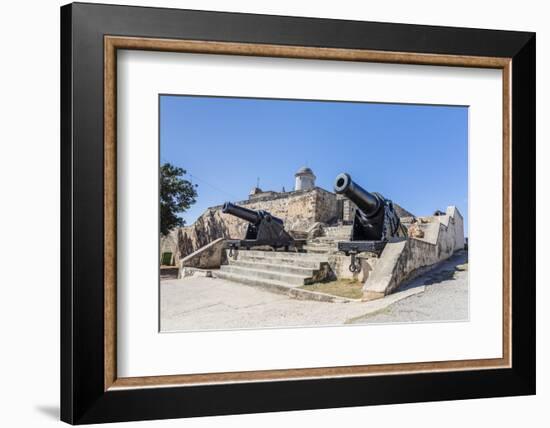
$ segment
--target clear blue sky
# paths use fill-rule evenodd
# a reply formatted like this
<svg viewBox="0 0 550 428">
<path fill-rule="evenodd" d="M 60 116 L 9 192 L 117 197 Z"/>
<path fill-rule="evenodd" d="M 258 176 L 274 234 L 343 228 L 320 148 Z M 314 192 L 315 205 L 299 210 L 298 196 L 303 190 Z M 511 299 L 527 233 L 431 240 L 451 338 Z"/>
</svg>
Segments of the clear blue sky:
<svg viewBox="0 0 550 428">
<path fill-rule="evenodd" d="M 317 177 L 316 185 L 332 192 L 335 176 L 341 172 L 349 172 L 353 179 L 369 191 L 377 191 L 417 215 L 431 215 L 435 209 L 445 210 L 448 205 L 456 205 L 464 216 L 467 227 L 468 173 L 468 107 L 258 99 L 182 96 L 162 95 L 160 101 L 160 163 L 169 162 L 187 170 L 187 178 L 198 185 L 198 201 L 182 216 L 189 225 L 208 207 L 221 204 L 226 200 L 235 201 L 247 199 L 250 189 L 255 186 L 258 176 L 262 190 L 294 190 L 294 172 L 303 166 L 311 167 Z"/>
</svg>

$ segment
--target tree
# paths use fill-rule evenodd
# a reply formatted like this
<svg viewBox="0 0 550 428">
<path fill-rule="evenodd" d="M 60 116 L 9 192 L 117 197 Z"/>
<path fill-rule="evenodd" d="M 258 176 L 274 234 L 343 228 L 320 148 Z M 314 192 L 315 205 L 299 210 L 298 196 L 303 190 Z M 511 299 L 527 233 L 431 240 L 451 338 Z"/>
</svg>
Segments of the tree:
<svg viewBox="0 0 550 428">
<path fill-rule="evenodd" d="M 168 234 L 173 228 L 180 227 L 185 225 L 185 221 L 176 214 L 184 212 L 195 202 L 198 195 L 196 189 L 197 186 L 182 177 L 187 173 L 183 168 L 174 166 L 169 163 L 164 163 L 160 169 L 160 233 L 164 236 Z"/>
</svg>

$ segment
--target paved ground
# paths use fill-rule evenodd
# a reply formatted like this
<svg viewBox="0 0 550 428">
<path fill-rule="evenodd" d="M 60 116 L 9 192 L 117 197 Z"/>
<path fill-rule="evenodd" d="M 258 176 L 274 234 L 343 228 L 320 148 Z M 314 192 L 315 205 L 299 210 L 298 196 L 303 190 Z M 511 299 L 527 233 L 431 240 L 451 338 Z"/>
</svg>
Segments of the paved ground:
<svg viewBox="0 0 550 428">
<path fill-rule="evenodd" d="M 250 328 L 333 325 L 340 325 L 348 323 L 382 323 L 420 321 L 468 319 L 468 297 L 467 272 L 455 269 L 466 261 L 466 254 L 451 258 L 441 266 L 404 287 L 402 291 L 372 302 L 328 303 L 293 299 L 286 296 L 272 293 L 256 287 L 243 285 L 220 279 L 201 277 L 190 277 L 178 280 L 174 279 L 161 281 L 161 331 Z"/>
<path fill-rule="evenodd" d="M 467 320 L 469 316 L 468 307 L 468 286 L 467 253 L 462 253 L 454 256 L 437 268 L 406 285 L 403 289 L 425 285 L 425 291 L 390 305 L 382 311 L 352 320 L 351 323 L 382 323 L 405 322 L 441 321 Z"/>
</svg>

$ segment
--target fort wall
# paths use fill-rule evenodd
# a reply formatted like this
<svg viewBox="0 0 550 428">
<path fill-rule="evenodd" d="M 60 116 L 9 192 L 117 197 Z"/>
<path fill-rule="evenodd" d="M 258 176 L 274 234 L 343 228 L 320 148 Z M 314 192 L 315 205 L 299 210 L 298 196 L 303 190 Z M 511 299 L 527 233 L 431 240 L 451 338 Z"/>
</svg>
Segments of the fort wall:
<svg viewBox="0 0 550 428">
<path fill-rule="evenodd" d="M 265 210 L 284 221 L 286 230 L 292 233 L 303 233 L 317 222 L 329 224 L 338 220 L 339 206 L 336 195 L 321 188 L 317 187 L 309 190 L 279 193 L 256 197 L 252 199 L 236 202 L 236 204 L 253 210 Z M 222 213 L 222 205 L 208 208 L 192 225 L 175 229 L 165 237 L 161 237 L 161 257 L 163 252 L 173 252 L 175 262 L 202 247 L 219 238 L 229 238 L 238 239 L 244 237 L 247 226 L 246 222 L 234 216 Z"/>
</svg>

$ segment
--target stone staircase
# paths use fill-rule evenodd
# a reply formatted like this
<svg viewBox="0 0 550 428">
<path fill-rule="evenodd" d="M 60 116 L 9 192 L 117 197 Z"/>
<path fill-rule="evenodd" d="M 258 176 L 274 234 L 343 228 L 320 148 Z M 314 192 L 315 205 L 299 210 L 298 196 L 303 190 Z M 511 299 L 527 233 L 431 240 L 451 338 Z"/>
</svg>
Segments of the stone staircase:
<svg viewBox="0 0 550 428">
<path fill-rule="evenodd" d="M 310 254 L 327 255 L 333 253 L 337 251 L 337 243 L 334 239 L 319 237 L 321 238 L 316 238 L 308 240 L 306 245 L 303 246 L 303 248 L 306 252 Z"/>
<path fill-rule="evenodd" d="M 249 285 L 259 286 L 273 291 L 286 293 L 299 287 L 321 281 L 331 272 L 328 263 L 328 255 L 337 252 L 337 241 L 350 239 L 352 226 L 344 226 L 324 227 L 324 236 L 308 240 L 303 249 L 307 252 L 294 252 L 247 250 L 240 250 L 235 257 L 228 257 L 228 264 L 221 266 L 219 270 L 212 272 L 215 277 Z"/>
<path fill-rule="evenodd" d="M 236 258 L 228 257 L 228 265 L 222 265 L 218 271 L 213 272 L 214 276 L 220 278 L 249 285 L 259 286 L 277 292 L 283 292 L 319 281 L 325 278 L 329 270 L 327 257 L 320 254 L 314 254 L 291 252 L 263 251 L 254 250 L 239 250 Z"/>
<path fill-rule="evenodd" d="M 304 248 L 308 253 L 326 255 L 338 252 L 337 243 L 339 241 L 350 240 L 352 229 L 351 225 L 340 226 L 324 227 L 324 236 L 308 240 Z"/>
</svg>

